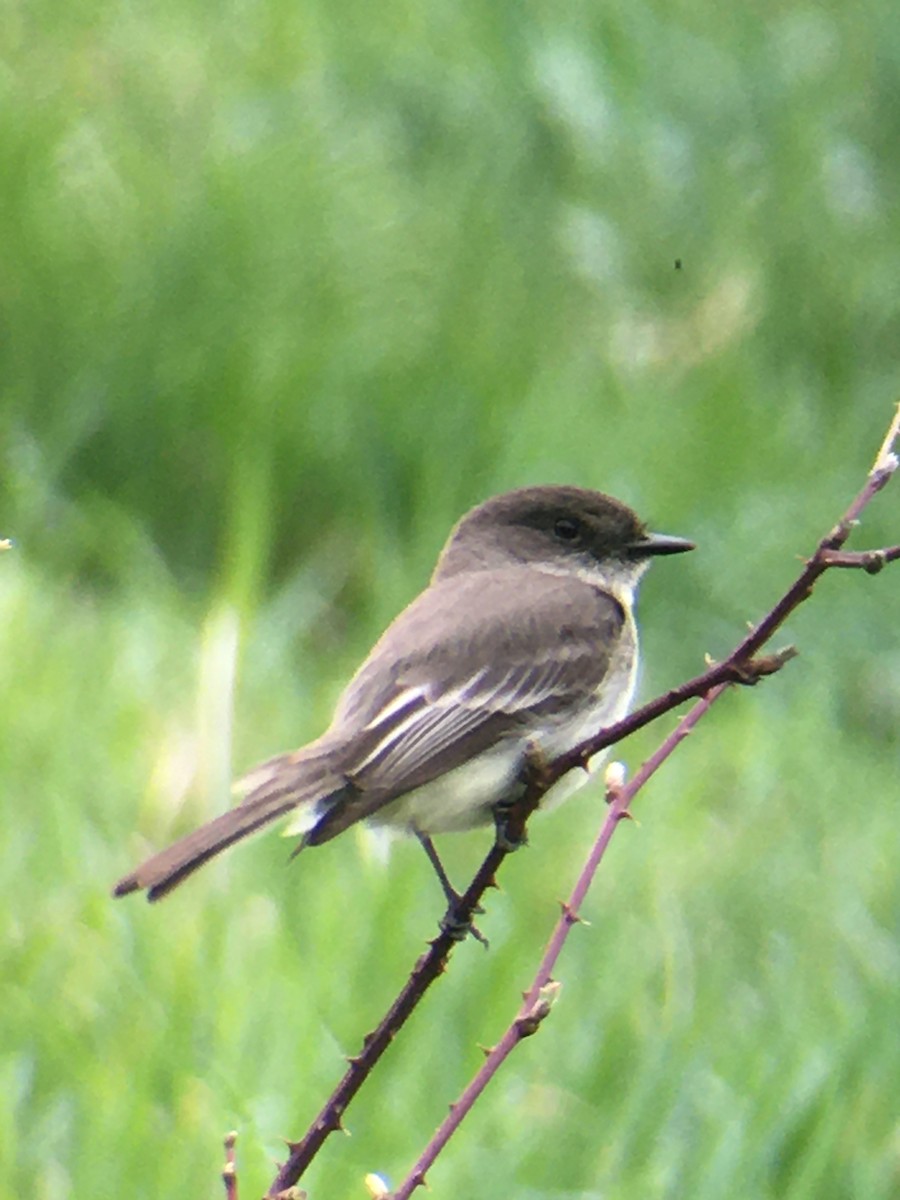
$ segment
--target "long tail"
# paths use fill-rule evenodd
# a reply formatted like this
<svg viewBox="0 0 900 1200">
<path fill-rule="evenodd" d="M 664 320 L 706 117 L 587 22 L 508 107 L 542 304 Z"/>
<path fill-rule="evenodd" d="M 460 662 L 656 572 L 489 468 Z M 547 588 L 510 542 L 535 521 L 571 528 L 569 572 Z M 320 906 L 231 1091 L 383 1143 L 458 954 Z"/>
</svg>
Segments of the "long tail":
<svg viewBox="0 0 900 1200">
<path fill-rule="evenodd" d="M 322 802 L 346 789 L 346 782 L 328 766 L 326 756 L 313 754 L 305 750 L 276 757 L 255 768 L 240 784 L 248 792 L 243 802 L 151 857 L 116 884 L 112 894 L 119 897 L 146 888 L 148 900 L 154 901 L 166 895 L 206 862 L 235 842 L 254 832 L 295 808 L 309 805 L 312 822 Z"/>
</svg>

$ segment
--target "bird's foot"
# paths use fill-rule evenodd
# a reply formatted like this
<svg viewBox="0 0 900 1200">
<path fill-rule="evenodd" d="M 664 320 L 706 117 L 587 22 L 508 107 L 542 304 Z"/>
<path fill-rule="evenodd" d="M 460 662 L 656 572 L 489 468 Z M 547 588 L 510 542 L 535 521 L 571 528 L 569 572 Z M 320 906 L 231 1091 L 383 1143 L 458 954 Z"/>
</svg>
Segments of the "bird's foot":
<svg viewBox="0 0 900 1200">
<path fill-rule="evenodd" d="M 463 941 L 469 933 L 487 949 L 489 945 L 488 940 L 473 922 L 472 916 L 485 912 L 479 904 L 468 917 L 461 915 L 463 897 L 452 885 L 431 838 L 427 835 L 415 830 L 415 834 L 423 848 L 437 876 L 448 905 L 446 912 L 440 921 L 440 928 L 455 941 Z"/>
<path fill-rule="evenodd" d="M 470 917 L 466 918 L 459 915 L 459 903 L 463 897 L 456 895 L 455 899 L 448 898 L 448 907 L 440 922 L 440 929 L 454 941 L 461 943 L 470 933 L 485 949 L 489 949 L 489 941 Z M 484 912 L 482 906 L 477 906 L 474 912 L 479 914 Z"/>
<path fill-rule="evenodd" d="M 517 811 L 516 804 L 510 805 L 497 805 L 493 812 L 495 827 L 495 844 L 502 850 L 509 853 L 513 852 L 528 844 L 527 834 L 524 823 Z"/>
</svg>

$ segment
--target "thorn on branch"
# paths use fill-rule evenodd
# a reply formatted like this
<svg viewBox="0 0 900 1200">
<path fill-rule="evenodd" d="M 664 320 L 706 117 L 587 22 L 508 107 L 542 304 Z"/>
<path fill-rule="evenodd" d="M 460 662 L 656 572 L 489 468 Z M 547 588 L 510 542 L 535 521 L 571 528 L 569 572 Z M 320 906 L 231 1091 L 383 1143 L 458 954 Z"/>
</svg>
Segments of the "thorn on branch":
<svg viewBox="0 0 900 1200">
<path fill-rule="evenodd" d="M 562 913 L 568 925 L 572 926 L 578 924 L 589 924 L 573 908 L 566 900 L 559 901 Z"/>
</svg>

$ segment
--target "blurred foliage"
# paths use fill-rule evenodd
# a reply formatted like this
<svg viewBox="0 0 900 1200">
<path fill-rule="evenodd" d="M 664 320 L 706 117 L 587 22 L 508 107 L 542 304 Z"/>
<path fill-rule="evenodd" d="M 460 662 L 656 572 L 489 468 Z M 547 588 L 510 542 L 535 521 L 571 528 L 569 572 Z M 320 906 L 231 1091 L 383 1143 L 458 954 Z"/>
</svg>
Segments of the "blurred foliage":
<svg viewBox="0 0 900 1200">
<path fill-rule="evenodd" d="M 140 856 L 224 805 L 231 771 L 318 733 L 358 656 L 423 581 L 451 523 L 471 504 L 510 485 L 561 480 L 605 489 L 636 505 L 655 527 L 697 538 L 698 554 L 654 568 L 642 599 L 647 696 L 725 651 L 772 599 L 861 482 L 896 400 L 900 335 L 900 24 L 888 3 L 589 3 L 327 4 L 9 0 L 0 35 L 0 531 L 19 545 L 0 559 L 0 652 L 6 700 L 0 758 L 7 899 L 0 955 L 0 1197 L 179 1196 L 214 1190 L 223 1132 L 236 1126 L 244 1191 L 262 1192 L 281 1144 L 310 1118 L 433 928 L 438 899 L 416 847 L 396 846 L 388 862 L 362 832 L 284 868 L 285 846 L 273 837 L 228 855 L 160 909 L 109 901 L 108 885 Z M 896 789 L 900 695 L 896 574 L 829 578 L 787 631 L 803 653 L 780 677 L 726 701 L 641 800 L 642 828 L 623 831 L 560 968 L 561 1004 L 493 1087 L 431 1176 L 436 1195 L 793 1200 L 888 1199 L 900 1190 Z M 467 945 L 348 1116 L 353 1141 L 333 1140 L 308 1178 L 312 1196 L 359 1196 L 369 1169 L 399 1177 L 511 1014 L 598 818 L 595 790 L 536 826 L 482 922 L 493 949 Z M 896 484 L 871 507 L 856 545 L 898 541 Z M 461 879 L 485 843 L 477 834 L 447 841 L 446 854 Z M 622 751 L 633 764 L 655 743 L 652 730 Z"/>
</svg>

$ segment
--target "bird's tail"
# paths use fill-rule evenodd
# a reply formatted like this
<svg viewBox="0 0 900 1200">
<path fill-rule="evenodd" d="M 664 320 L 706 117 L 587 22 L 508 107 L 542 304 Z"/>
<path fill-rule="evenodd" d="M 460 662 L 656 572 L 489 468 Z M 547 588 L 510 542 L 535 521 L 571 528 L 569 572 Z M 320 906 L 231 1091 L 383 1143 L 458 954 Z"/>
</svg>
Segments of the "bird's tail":
<svg viewBox="0 0 900 1200">
<path fill-rule="evenodd" d="M 217 817 L 150 858 L 116 884 L 113 893 L 117 897 L 147 888 L 147 900 L 154 901 L 164 896 L 210 859 L 232 844 L 294 809 L 303 808 L 308 810 L 310 825 L 314 823 L 323 803 L 345 790 L 347 782 L 329 766 L 327 755 L 309 747 L 295 753 L 277 756 L 259 765 L 239 782 L 238 789 L 245 792 L 245 798 L 239 805 Z"/>
</svg>

